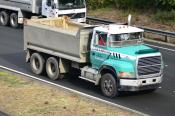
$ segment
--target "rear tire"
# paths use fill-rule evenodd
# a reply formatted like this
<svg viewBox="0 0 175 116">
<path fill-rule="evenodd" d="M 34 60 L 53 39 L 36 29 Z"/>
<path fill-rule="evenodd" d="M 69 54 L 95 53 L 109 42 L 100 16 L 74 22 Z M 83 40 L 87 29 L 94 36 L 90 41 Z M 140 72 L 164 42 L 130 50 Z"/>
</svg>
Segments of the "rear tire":
<svg viewBox="0 0 175 116">
<path fill-rule="evenodd" d="M 30 61 L 32 72 L 38 75 L 42 74 L 44 70 L 45 62 L 44 58 L 42 57 L 43 56 L 38 53 L 33 53 L 30 59 Z"/>
<path fill-rule="evenodd" d="M 58 60 L 56 58 L 52 57 L 51 57 L 47 59 L 46 66 L 46 71 L 49 78 L 53 80 L 57 80 L 57 79 L 61 78 L 59 67 Z"/>
<path fill-rule="evenodd" d="M 19 26 L 18 21 L 18 14 L 16 13 L 12 13 L 10 16 L 10 23 L 11 27 L 16 28 L 20 27 Z"/>
<path fill-rule="evenodd" d="M 116 96 L 118 96 L 117 83 L 117 82 L 113 75 L 109 73 L 105 73 L 107 74 L 102 75 L 101 84 L 101 90 L 104 95 L 108 97 L 112 98 Z"/>
<path fill-rule="evenodd" d="M 9 23 L 9 14 L 5 11 L 1 11 L 0 14 L 0 24 L 3 26 L 7 26 Z"/>
</svg>

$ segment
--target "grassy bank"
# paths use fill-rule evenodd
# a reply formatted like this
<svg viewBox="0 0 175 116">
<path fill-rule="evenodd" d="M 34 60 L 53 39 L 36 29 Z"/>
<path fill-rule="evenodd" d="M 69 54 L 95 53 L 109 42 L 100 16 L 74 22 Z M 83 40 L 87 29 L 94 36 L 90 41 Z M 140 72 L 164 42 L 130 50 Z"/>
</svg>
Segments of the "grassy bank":
<svg viewBox="0 0 175 116">
<path fill-rule="evenodd" d="M 90 116 L 132 116 L 139 115 L 132 112 L 126 111 L 126 110 L 114 107 L 94 101 L 80 96 L 76 94 L 70 92 L 66 92 L 61 89 L 55 88 L 51 86 L 31 80 L 27 80 L 23 77 L 19 76 L 15 76 L 11 74 L 9 74 L 5 72 L 0 71 L 0 86 L 1 84 L 0 91 L 0 110 L 9 113 L 10 115 L 17 116 Z"/>
</svg>

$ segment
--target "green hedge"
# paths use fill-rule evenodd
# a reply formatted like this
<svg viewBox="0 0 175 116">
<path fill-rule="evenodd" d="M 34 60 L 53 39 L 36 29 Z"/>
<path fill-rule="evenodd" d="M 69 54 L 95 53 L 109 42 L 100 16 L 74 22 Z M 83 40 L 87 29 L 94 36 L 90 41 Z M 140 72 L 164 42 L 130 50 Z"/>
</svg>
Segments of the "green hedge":
<svg viewBox="0 0 175 116">
<path fill-rule="evenodd" d="M 170 10 L 175 9 L 175 0 L 87 0 L 87 2 L 88 8 L 92 9 L 104 7 L 113 6 L 118 8 L 127 9 L 145 9 L 149 8 L 153 9 L 157 9 Z"/>
<path fill-rule="evenodd" d="M 154 0 L 114 0 L 115 2 L 115 6 L 120 8 L 131 9 L 142 9 L 143 8 L 144 9 L 152 7 L 153 9 L 155 7 Z"/>
<path fill-rule="evenodd" d="M 175 10 L 175 0 L 156 0 L 157 6 L 162 9 L 173 10 L 171 9 Z"/>
<path fill-rule="evenodd" d="M 104 7 L 106 7 L 112 5 L 115 0 L 87 0 L 87 2 L 88 8 L 93 9 Z"/>
</svg>

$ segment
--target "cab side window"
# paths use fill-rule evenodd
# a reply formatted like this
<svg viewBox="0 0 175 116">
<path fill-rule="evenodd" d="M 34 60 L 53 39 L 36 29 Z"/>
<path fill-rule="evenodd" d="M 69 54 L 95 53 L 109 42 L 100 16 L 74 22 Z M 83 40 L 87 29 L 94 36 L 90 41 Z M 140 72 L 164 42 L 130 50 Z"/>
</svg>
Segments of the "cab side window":
<svg viewBox="0 0 175 116">
<path fill-rule="evenodd" d="M 103 46 L 106 46 L 107 44 L 107 34 L 100 32 L 96 32 L 95 35 L 95 43 L 94 41 L 95 45 Z"/>
</svg>

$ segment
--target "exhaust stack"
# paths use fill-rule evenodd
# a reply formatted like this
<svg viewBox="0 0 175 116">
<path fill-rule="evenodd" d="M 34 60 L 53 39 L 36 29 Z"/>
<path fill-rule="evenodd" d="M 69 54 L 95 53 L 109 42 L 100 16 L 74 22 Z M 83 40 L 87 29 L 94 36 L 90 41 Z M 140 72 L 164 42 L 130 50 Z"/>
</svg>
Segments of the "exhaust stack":
<svg viewBox="0 0 175 116">
<path fill-rule="evenodd" d="M 128 16 L 128 26 L 132 25 L 131 24 L 132 15 L 130 13 Z"/>
</svg>

